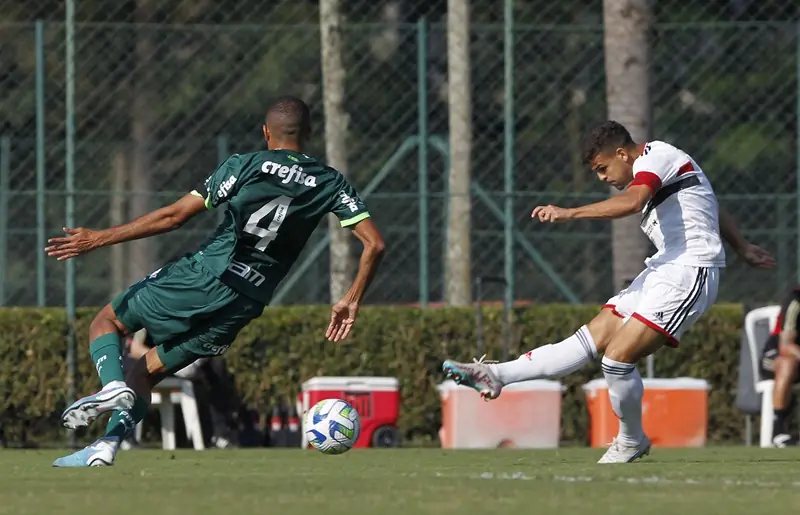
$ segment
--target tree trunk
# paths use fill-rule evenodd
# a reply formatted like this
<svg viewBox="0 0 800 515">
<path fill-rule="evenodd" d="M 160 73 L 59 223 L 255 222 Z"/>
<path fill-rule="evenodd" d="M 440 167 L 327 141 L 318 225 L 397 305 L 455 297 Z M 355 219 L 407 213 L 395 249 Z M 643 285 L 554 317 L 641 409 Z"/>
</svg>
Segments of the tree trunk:
<svg viewBox="0 0 800 515">
<path fill-rule="evenodd" d="M 154 119 L 152 109 L 155 102 L 153 98 L 155 87 L 148 78 L 155 50 L 154 42 L 147 28 L 136 27 L 135 62 L 133 96 L 131 116 L 132 152 L 130 167 L 130 189 L 132 193 L 129 203 L 129 218 L 132 219 L 147 213 L 155 207 L 151 204 L 153 164 L 152 156 Z M 154 267 L 153 239 L 145 238 L 130 243 L 128 247 L 129 259 L 129 283 L 140 280 L 153 271 Z M 137 0 L 135 16 L 136 23 L 145 23 L 150 21 L 152 12 L 151 0 Z"/>
<path fill-rule="evenodd" d="M 323 95 L 325 118 L 325 142 L 327 163 L 346 176 L 347 172 L 347 150 L 346 145 L 348 117 L 344 107 L 345 95 L 345 71 L 342 60 L 342 45 L 340 0 L 320 0 L 321 59 L 322 63 Z M 351 239 L 349 232 L 341 228 L 335 216 L 329 214 L 330 254 L 330 293 L 332 302 L 336 302 L 345 295 L 350 286 L 355 269 L 355 265 L 350 247 Z"/>
<path fill-rule="evenodd" d="M 645 143 L 650 136 L 651 122 L 651 110 L 649 90 L 649 41 L 651 22 L 649 0 L 604 0 L 604 32 L 607 106 L 609 119 L 615 120 L 627 127 L 636 143 Z M 650 245 L 639 227 L 640 218 L 636 215 L 613 221 L 612 230 L 613 274 L 614 288 L 619 289 L 641 272 Z M 619 193 L 612 188 L 611 195 Z"/>
<path fill-rule="evenodd" d="M 126 145 L 119 145 L 112 158 L 112 177 L 111 183 L 112 192 L 109 205 L 109 217 L 111 226 L 119 225 L 125 222 L 125 192 L 127 184 L 127 166 Z M 111 290 L 109 298 L 112 298 L 124 290 L 126 286 L 126 263 L 125 248 L 120 245 L 115 245 L 110 248 L 111 258 Z"/>
<path fill-rule="evenodd" d="M 450 168 L 449 173 L 449 192 L 447 222 L 447 240 L 445 286 L 445 303 L 455 306 L 468 305 L 471 301 L 471 198 L 470 194 L 471 176 L 471 148 L 472 132 L 469 36 L 469 0 L 448 0 L 447 31 Z"/>
</svg>

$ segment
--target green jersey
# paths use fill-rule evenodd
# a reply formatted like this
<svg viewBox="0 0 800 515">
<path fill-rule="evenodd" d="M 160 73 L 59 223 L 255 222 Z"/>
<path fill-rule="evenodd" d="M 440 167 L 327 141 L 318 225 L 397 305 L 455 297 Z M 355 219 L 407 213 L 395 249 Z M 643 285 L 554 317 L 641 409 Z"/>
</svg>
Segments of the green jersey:
<svg viewBox="0 0 800 515">
<path fill-rule="evenodd" d="M 236 291 L 262 302 L 268 304 L 275 288 L 291 268 L 323 216 L 332 212 L 338 217 L 343 227 L 351 226 L 369 217 L 367 209 L 355 190 L 339 172 L 302 153 L 285 150 L 270 150 L 241 155 L 236 153 L 222 163 L 210 177 L 192 193 L 204 198 L 207 208 L 212 209 L 227 205 L 224 218 L 212 237 L 196 252 L 195 258 L 213 274 Z"/>
</svg>

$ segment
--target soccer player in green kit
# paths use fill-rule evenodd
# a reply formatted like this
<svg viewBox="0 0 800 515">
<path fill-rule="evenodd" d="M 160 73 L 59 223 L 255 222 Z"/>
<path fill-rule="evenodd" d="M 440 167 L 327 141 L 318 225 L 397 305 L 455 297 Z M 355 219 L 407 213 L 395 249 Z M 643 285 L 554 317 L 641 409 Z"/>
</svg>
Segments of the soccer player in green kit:
<svg viewBox="0 0 800 515">
<path fill-rule="evenodd" d="M 170 372 L 184 367 L 198 358 L 221 354 L 231 345 L 240 330 L 263 312 L 279 282 L 285 277 L 323 216 L 332 212 L 364 244 L 357 275 L 347 294 L 332 307 L 331 319 L 325 335 L 332 343 L 346 339 L 355 321 L 358 307 L 385 251 L 383 240 L 358 194 L 339 172 L 302 153 L 311 130 L 309 107 L 295 97 L 281 97 L 269 107 L 263 128 L 268 150 L 228 157 L 204 183 L 175 203 L 152 212 L 126 224 L 102 230 L 64 228 L 67 236 L 49 239 L 47 254 L 61 261 L 106 246 L 176 230 L 196 214 L 227 205 L 224 220 L 207 242 L 197 250 L 158 270 L 126 290 L 101 310 L 90 326 L 90 351 L 103 387 L 98 393 L 80 399 L 66 409 L 61 420 L 68 429 L 86 426 L 103 413 L 112 411 L 104 436 L 86 448 L 54 461 L 54 467 L 108 466 L 113 464 L 120 442 L 146 414 L 152 387 Z M 121 337 L 144 328 L 156 345 L 123 376 L 121 356 Z"/>
</svg>

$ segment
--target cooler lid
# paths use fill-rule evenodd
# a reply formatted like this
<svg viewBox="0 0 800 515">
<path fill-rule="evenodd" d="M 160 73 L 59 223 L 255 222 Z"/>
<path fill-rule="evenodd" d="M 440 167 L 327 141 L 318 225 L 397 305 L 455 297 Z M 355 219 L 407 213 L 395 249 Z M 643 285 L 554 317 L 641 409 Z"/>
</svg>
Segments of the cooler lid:
<svg viewBox="0 0 800 515">
<path fill-rule="evenodd" d="M 710 390 L 710 385 L 706 380 L 688 377 L 680 377 L 676 378 L 663 378 L 643 379 L 644 389 L 650 389 L 679 390 Z M 583 390 L 593 392 L 599 389 L 604 389 L 608 387 L 605 378 L 597 378 L 583 385 Z"/>
<path fill-rule="evenodd" d="M 339 390 L 364 391 L 395 391 L 399 389 L 399 382 L 397 378 L 389 377 L 359 376 L 318 376 L 305 381 L 302 386 L 302 391 Z"/>
</svg>

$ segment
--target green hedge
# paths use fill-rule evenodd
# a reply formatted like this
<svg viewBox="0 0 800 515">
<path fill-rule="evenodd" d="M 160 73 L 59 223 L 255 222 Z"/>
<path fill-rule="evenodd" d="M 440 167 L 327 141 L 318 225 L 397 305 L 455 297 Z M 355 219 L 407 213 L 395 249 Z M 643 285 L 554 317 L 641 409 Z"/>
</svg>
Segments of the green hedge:
<svg viewBox="0 0 800 515">
<path fill-rule="evenodd" d="M 262 410 L 280 398 L 293 400 L 302 381 L 316 375 L 386 375 L 400 378 L 403 402 L 399 425 L 406 439 L 436 440 L 440 418 L 437 384 L 442 380 L 440 364 L 446 356 L 467 361 L 475 355 L 475 314 L 473 309 L 429 309 L 373 307 L 362 308 L 352 340 L 335 346 L 323 338 L 329 315 L 328 306 L 267 308 L 263 317 L 244 329 L 226 358 L 247 404 Z M 32 440 L 59 440 L 58 416 L 63 408 L 66 391 L 66 327 L 64 310 L 10 308 L 0 310 L 0 389 L 3 420 L 10 440 L 26 426 Z M 657 377 L 691 376 L 708 380 L 713 387 L 710 394 L 709 437 L 711 442 L 742 441 L 743 417 L 734 406 L 742 315 L 741 306 L 717 306 L 684 336 L 680 349 L 660 351 L 655 360 Z M 596 306 L 540 305 L 514 311 L 512 357 L 537 346 L 561 340 L 596 314 Z M 600 375 L 598 363 L 562 380 L 567 387 L 563 403 L 562 441 L 581 443 L 588 442 L 588 417 L 581 385 Z M 85 395 L 99 386 L 88 353 L 88 328 L 95 310 L 78 311 L 78 392 Z M 487 309 L 484 316 L 485 342 L 489 358 L 501 357 L 501 310 Z"/>
</svg>

